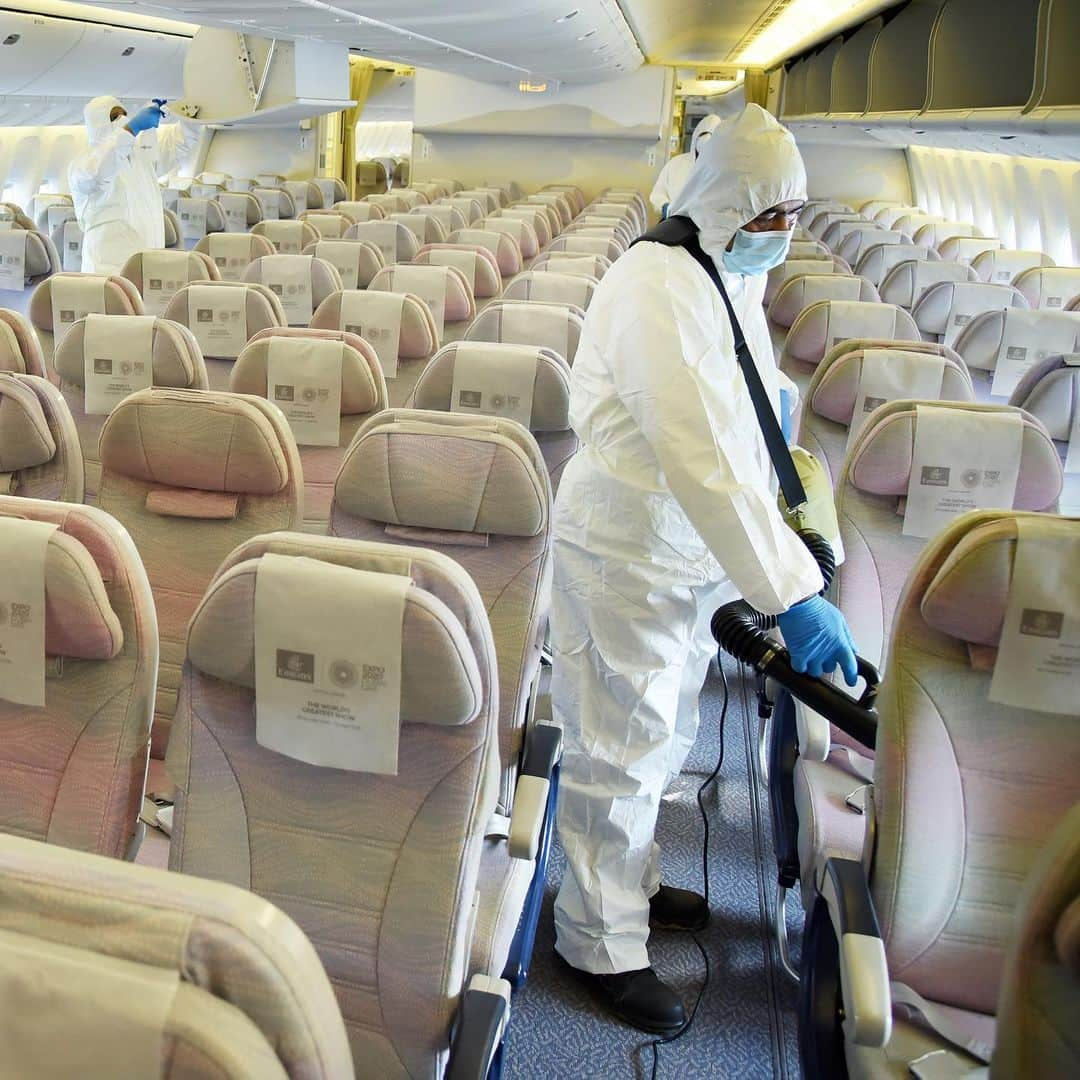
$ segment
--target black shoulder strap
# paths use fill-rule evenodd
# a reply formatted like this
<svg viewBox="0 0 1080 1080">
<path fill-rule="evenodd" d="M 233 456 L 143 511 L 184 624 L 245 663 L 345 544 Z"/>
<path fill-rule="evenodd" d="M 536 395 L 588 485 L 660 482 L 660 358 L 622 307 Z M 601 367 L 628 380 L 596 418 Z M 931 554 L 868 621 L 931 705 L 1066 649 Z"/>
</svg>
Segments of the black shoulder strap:
<svg viewBox="0 0 1080 1080">
<path fill-rule="evenodd" d="M 721 278 L 712 260 L 699 245 L 697 227 L 689 217 L 677 216 L 668 218 L 635 240 L 634 244 L 646 241 L 685 248 L 705 270 L 721 296 L 728 314 L 735 342 L 736 356 L 746 384 L 765 443 L 788 508 L 792 510 L 806 504 L 806 494 L 781 428 L 771 405 L 752 356 L 746 343 L 745 337 Z"/>
</svg>

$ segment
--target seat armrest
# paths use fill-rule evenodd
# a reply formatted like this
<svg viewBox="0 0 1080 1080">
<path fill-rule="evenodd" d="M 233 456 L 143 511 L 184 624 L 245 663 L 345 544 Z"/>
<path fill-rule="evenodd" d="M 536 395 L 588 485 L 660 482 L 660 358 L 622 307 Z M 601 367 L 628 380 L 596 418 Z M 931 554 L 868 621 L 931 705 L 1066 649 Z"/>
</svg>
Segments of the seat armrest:
<svg viewBox="0 0 1080 1080">
<path fill-rule="evenodd" d="M 818 880 L 820 893 L 825 900 L 839 947 L 840 979 L 844 1010 L 843 1027 L 846 1039 L 858 1046 L 883 1048 L 891 1038 L 892 1006 L 887 960 L 865 871 L 861 861 L 828 856 Z"/>
<path fill-rule="evenodd" d="M 515 790 L 509 833 L 509 853 L 514 858 L 532 861 L 536 859 L 547 806 L 552 774 L 561 756 L 562 744 L 562 729 L 552 724 L 534 723 L 527 730 L 521 768 Z"/>
<path fill-rule="evenodd" d="M 447 1080 L 483 1080 L 487 1077 L 492 1059 L 503 1038 L 509 1018 L 511 988 L 506 980 L 478 974 L 471 978 L 468 989 L 462 998 L 450 1051 L 449 1062 L 445 1076 Z"/>
</svg>

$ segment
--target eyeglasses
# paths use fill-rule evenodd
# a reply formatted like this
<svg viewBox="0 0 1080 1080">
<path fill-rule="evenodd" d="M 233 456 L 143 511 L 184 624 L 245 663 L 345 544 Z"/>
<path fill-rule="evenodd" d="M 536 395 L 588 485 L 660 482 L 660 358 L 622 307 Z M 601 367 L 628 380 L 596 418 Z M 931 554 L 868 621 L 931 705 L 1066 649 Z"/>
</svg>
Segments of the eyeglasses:
<svg viewBox="0 0 1080 1080">
<path fill-rule="evenodd" d="M 805 204 L 789 210 L 785 210 L 777 208 L 764 211 L 753 219 L 754 225 L 770 225 L 775 223 L 781 219 L 796 219 L 804 208 Z"/>
</svg>

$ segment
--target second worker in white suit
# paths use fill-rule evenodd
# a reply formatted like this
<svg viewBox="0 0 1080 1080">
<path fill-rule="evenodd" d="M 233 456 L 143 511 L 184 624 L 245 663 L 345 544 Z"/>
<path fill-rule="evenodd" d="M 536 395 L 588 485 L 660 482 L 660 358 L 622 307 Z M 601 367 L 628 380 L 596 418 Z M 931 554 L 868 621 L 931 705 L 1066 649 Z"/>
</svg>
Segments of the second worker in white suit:
<svg viewBox="0 0 1080 1080">
<path fill-rule="evenodd" d="M 572 372 L 570 417 L 583 446 L 566 467 L 556 501 L 552 623 L 554 716 L 566 735 L 557 823 L 567 864 L 555 908 L 558 953 L 585 976 L 617 1016 L 648 1031 L 673 1032 L 686 1021 L 682 1003 L 651 969 L 646 946 L 651 925 L 685 930 L 703 927 L 709 915 L 702 896 L 661 885 L 654 833 L 661 796 L 670 778 L 679 773 L 696 736 L 699 697 L 715 647 L 708 624 L 717 606 L 740 597 L 765 613 L 778 615 L 795 668 L 819 675 L 839 663 L 851 683 L 856 677 L 851 638 L 839 612 L 818 595 L 824 583 L 813 557 L 780 517 L 771 462 L 737 357 L 731 321 L 709 274 L 690 252 L 646 238 L 616 262 L 593 297 Z M 720 274 L 774 412 L 781 414 L 781 382 L 761 305 L 767 270 L 784 258 L 798 211 L 806 200 L 806 172 L 792 136 L 765 111 L 753 104 L 714 130 L 671 212 L 696 225 L 699 245 Z"/>
<path fill-rule="evenodd" d="M 78 223 L 83 232 L 82 272 L 118 274 L 128 258 L 140 251 L 165 247 L 164 208 L 158 178 L 174 169 L 182 154 L 194 149 L 201 128 L 179 114 L 177 122 L 158 128 L 164 113 L 156 101 L 129 117 L 122 103 L 113 96 L 101 96 L 90 101 L 83 111 L 90 145 L 70 165 L 68 177 Z"/>
</svg>

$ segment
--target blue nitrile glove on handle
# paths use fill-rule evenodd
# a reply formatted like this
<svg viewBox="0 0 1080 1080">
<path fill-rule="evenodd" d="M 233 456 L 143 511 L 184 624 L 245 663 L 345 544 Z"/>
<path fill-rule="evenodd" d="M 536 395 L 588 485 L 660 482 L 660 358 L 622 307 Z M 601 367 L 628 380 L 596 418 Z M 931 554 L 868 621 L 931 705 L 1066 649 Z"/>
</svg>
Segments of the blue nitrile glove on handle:
<svg viewBox="0 0 1080 1080">
<path fill-rule="evenodd" d="M 160 106 L 155 103 L 144 107 L 128 120 L 125 126 L 133 136 L 139 135 L 142 131 L 157 128 L 163 116 Z"/>
<path fill-rule="evenodd" d="M 788 390 L 784 389 L 780 389 L 780 423 L 785 442 L 790 443 L 792 435 L 792 393 Z"/>
<path fill-rule="evenodd" d="M 854 644 L 842 613 L 833 604 L 816 595 L 795 605 L 786 612 L 778 616 L 778 624 L 789 652 L 794 670 L 815 677 L 830 673 L 839 665 L 847 684 L 853 687 L 857 681 L 857 668 Z"/>
</svg>

